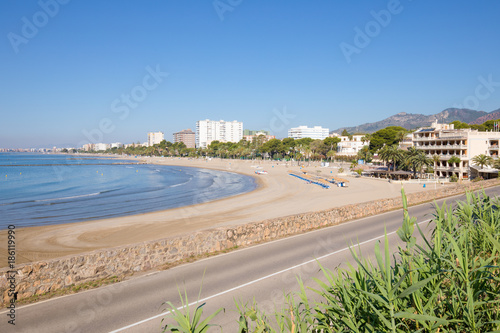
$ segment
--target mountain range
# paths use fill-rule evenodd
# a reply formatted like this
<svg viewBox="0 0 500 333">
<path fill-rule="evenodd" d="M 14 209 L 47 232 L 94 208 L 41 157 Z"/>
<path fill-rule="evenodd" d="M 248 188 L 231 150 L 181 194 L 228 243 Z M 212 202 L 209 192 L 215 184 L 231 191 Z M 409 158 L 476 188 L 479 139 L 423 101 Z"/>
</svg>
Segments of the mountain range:
<svg viewBox="0 0 500 333">
<path fill-rule="evenodd" d="M 455 108 L 448 108 L 436 114 L 428 115 L 418 114 L 414 114 L 402 112 L 389 117 L 383 120 L 371 123 L 367 123 L 352 127 L 341 127 L 331 132 L 334 133 L 341 133 L 344 129 L 351 133 L 372 133 L 389 126 L 399 126 L 408 129 L 416 129 L 416 128 L 429 126 L 436 120 L 440 123 L 449 123 L 457 120 L 463 122 L 471 124 L 481 124 L 488 120 L 500 119 L 500 109 L 489 112 Z"/>
</svg>

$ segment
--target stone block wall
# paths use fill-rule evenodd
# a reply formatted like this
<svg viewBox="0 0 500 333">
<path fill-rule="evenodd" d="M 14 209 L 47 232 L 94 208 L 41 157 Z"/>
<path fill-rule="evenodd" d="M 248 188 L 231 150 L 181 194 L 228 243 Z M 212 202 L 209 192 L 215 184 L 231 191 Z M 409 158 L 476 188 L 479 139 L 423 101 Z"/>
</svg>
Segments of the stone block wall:
<svg viewBox="0 0 500 333">
<path fill-rule="evenodd" d="M 186 235 L 119 247 L 93 251 L 88 253 L 19 265 L 14 271 L 16 296 L 21 299 L 55 290 L 75 284 L 75 285 L 112 276 L 122 276 L 136 272 L 149 270 L 193 256 L 205 254 L 232 248 L 236 246 L 246 246 L 300 233 L 322 227 L 336 225 L 343 222 L 397 209 L 402 207 L 401 197 L 397 197 L 344 206 L 322 211 L 294 215 L 241 225 L 215 228 Z M 413 205 L 463 193 L 467 190 L 475 190 L 485 187 L 500 185 L 500 180 L 495 179 L 464 185 L 458 184 L 445 186 L 439 189 L 407 194 L 408 204 Z M 0 269 L 0 293 L 2 306 L 6 306 L 10 300 L 8 293 L 10 286 L 8 268 Z"/>
</svg>

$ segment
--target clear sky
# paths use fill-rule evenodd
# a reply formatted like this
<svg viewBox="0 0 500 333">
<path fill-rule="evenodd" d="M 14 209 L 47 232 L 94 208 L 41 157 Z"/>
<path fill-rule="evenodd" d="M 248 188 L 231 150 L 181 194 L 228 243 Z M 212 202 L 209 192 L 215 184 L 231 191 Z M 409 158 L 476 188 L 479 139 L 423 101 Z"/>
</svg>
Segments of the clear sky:
<svg viewBox="0 0 500 333">
<path fill-rule="evenodd" d="M 270 129 L 279 137 L 285 137 L 288 128 L 303 125 L 319 125 L 333 129 L 381 120 L 399 112 L 433 114 L 449 107 L 463 106 L 488 112 L 500 108 L 500 1 L 375 1 L 221 0 L 211 1 L 175 0 L 141 1 L 50 0 L 32 1 L 2 0 L 0 7 L 0 148 L 74 146 L 90 140 L 106 142 L 146 142 L 148 131 L 163 131 L 167 140 L 172 140 L 172 133 L 187 128 L 195 129 L 196 121 L 202 119 L 242 121 L 246 129 Z"/>
</svg>

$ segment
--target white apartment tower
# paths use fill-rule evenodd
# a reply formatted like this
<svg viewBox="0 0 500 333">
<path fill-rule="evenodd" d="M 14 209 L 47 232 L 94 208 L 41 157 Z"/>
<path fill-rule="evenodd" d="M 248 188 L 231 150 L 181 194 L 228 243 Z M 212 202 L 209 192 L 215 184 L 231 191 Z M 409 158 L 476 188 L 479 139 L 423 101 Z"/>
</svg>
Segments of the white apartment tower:
<svg viewBox="0 0 500 333">
<path fill-rule="evenodd" d="M 315 140 L 318 139 L 322 140 L 328 137 L 329 135 L 329 130 L 328 128 L 324 128 L 320 126 L 315 126 L 311 128 L 306 126 L 300 126 L 298 127 L 289 129 L 288 133 L 288 137 L 291 138 L 295 139 L 310 138 Z"/>
<path fill-rule="evenodd" d="M 148 135 L 148 146 L 152 146 L 159 143 L 164 140 L 164 133 L 162 132 L 149 132 Z"/>
<path fill-rule="evenodd" d="M 201 148 L 206 148 L 212 141 L 217 140 L 221 142 L 239 142 L 243 137 L 243 123 L 235 120 L 231 122 L 222 120 L 218 121 L 214 121 L 207 119 L 203 120 L 197 121 L 196 126 L 196 147 Z"/>
</svg>

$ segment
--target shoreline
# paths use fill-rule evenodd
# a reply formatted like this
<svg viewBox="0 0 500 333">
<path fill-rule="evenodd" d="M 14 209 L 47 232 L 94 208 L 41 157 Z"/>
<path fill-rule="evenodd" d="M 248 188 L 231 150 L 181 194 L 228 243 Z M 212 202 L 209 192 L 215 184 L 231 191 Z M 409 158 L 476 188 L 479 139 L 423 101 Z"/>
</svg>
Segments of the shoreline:
<svg viewBox="0 0 500 333">
<path fill-rule="evenodd" d="M 254 177 L 257 187 L 252 191 L 203 203 L 198 203 L 171 209 L 99 220 L 16 229 L 17 264 L 50 259 L 119 246 L 186 234 L 220 226 L 233 226 L 301 213 L 320 211 L 340 206 L 399 196 L 401 186 L 397 183 L 380 182 L 380 180 L 348 177 L 350 184 L 347 188 L 331 188 L 326 190 L 288 175 L 288 170 L 298 171 L 300 167 L 288 163 L 272 161 L 238 160 L 207 160 L 147 157 L 136 159 L 151 164 L 204 168 L 237 173 Z M 1 231 L 0 236 L 0 268 L 7 266 L 6 249 L 6 231 Z M 335 168 L 321 168 L 317 166 L 304 167 L 313 174 L 320 170 L 322 175 L 336 176 Z M 406 184 L 404 190 L 408 193 L 427 190 L 418 184 Z M 255 175 L 256 166 L 262 166 L 268 175 Z M 126 159 L 120 155 L 114 158 Z"/>
</svg>

